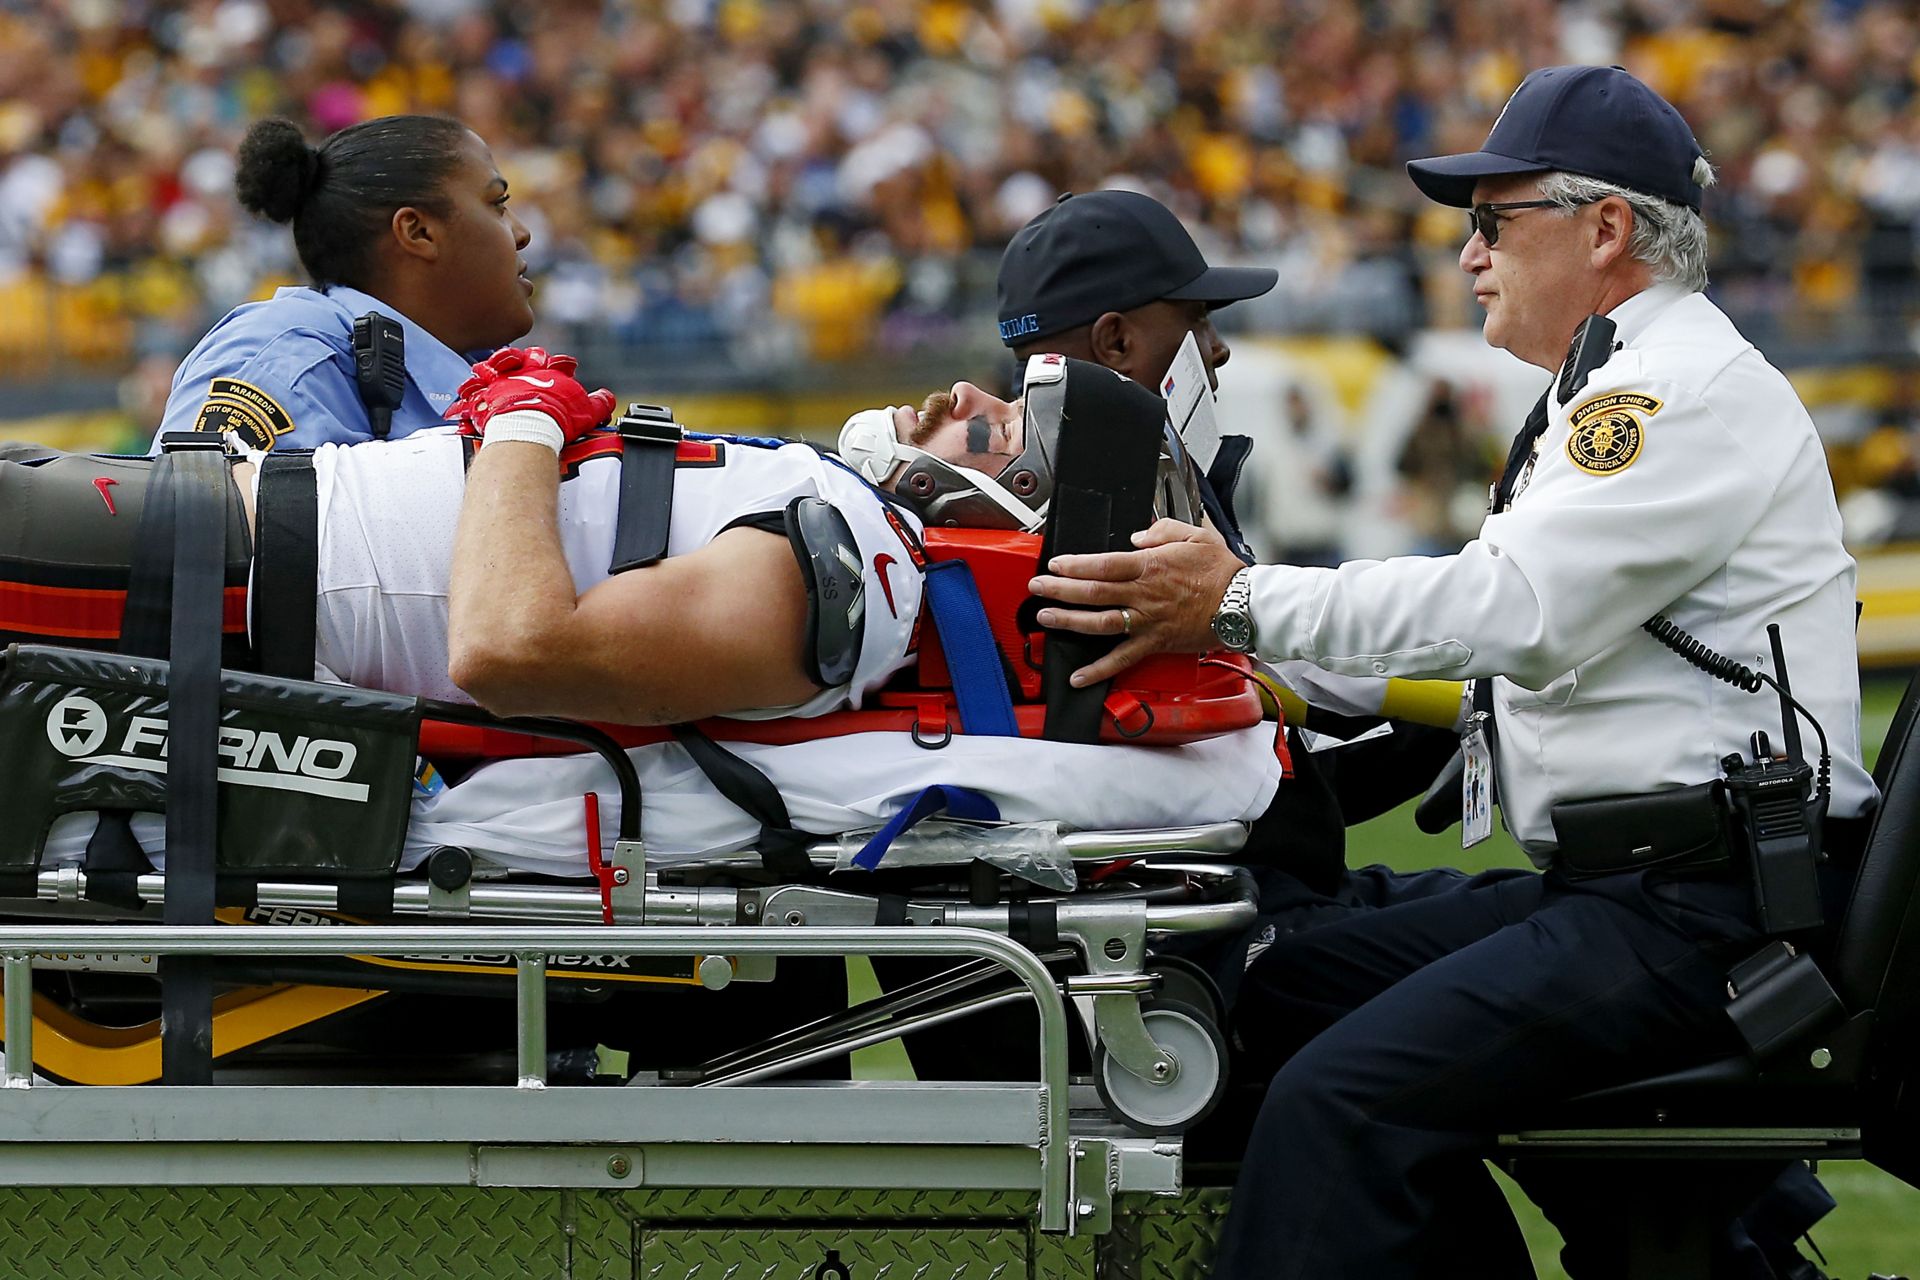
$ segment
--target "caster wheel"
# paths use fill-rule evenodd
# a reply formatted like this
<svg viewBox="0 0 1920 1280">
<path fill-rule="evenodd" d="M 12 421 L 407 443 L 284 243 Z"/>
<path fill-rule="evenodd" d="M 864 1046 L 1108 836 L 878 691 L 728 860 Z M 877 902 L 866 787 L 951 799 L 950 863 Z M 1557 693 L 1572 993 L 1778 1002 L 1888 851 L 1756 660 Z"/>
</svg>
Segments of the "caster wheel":
<svg viewBox="0 0 1920 1280">
<path fill-rule="evenodd" d="M 1163 1086 L 1133 1075 L 1113 1060 L 1103 1044 L 1095 1049 L 1094 1084 L 1110 1115 L 1143 1136 L 1182 1133 L 1210 1113 L 1225 1091 L 1227 1053 L 1220 1031 L 1202 1012 L 1183 1004 L 1159 1002 L 1143 1008 L 1143 1022 L 1153 1041 L 1178 1059 L 1178 1076 Z"/>
<path fill-rule="evenodd" d="M 1223 1027 L 1228 1023 L 1224 998 L 1213 976 L 1201 965 L 1182 956 L 1150 954 L 1146 966 L 1148 972 L 1158 975 L 1161 981 L 1158 991 L 1151 999 L 1152 1006 L 1183 1005 L 1208 1017 L 1214 1027 Z"/>
</svg>

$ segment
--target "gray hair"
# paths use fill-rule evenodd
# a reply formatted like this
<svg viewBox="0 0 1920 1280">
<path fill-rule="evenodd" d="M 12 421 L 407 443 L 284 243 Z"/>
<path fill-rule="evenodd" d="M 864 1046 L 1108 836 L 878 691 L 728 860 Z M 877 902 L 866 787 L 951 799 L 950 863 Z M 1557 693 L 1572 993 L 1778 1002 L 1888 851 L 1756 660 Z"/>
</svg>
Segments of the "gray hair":
<svg viewBox="0 0 1920 1280">
<path fill-rule="evenodd" d="M 1626 200 L 1634 216 L 1628 247 L 1633 258 L 1649 267 L 1656 282 L 1675 283 L 1693 292 L 1703 291 L 1707 285 L 1708 235 L 1701 215 L 1686 206 L 1594 178 L 1565 172 L 1547 173 L 1539 182 L 1540 195 L 1570 212 L 1579 206 L 1615 195 Z M 1703 187 L 1712 185 L 1716 177 L 1711 166 L 1704 159 L 1696 160 L 1694 177 Z"/>
</svg>

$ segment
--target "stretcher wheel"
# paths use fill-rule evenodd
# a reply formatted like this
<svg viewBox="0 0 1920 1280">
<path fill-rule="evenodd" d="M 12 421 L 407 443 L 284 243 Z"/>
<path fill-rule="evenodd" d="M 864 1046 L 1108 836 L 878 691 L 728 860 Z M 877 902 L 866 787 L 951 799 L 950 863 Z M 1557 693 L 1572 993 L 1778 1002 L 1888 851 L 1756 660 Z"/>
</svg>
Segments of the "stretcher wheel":
<svg viewBox="0 0 1920 1280">
<path fill-rule="evenodd" d="M 1207 1016 L 1213 1026 L 1224 1027 L 1227 1021 L 1225 1000 L 1215 979 L 1203 966 L 1183 956 L 1150 954 L 1145 968 L 1160 977 L 1162 984 L 1150 1004 L 1157 1006 L 1172 1004 L 1184 1005 Z"/>
<path fill-rule="evenodd" d="M 1145 1135 L 1182 1133 L 1210 1113 L 1225 1091 L 1227 1055 L 1224 1040 L 1216 1024 L 1201 1011 L 1177 1002 L 1157 1001 L 1143 1007 L 1142 1016 L 1149 1036 L 1179 1060 L 1179 1073 L 1172 1082 L 1160 1086 L 1132 1074 L 1112 1059 L 1103 1044 L 1094 1049 L 1093 1075 L 1097 1091 L 1110 1114 L 1131 1129 Z"/>
</svg>

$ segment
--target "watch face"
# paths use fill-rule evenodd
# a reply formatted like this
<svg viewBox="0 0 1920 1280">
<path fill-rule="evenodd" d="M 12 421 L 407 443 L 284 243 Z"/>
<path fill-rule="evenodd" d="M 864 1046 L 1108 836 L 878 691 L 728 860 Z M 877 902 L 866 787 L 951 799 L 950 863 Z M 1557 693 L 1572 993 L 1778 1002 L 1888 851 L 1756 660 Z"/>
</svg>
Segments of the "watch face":
<svg viewBox="0 0 1920 1280">
<path fill-rule="evenodd" d="M 1249 616 L 1241 613 L 1220 613 L 1213 619 L 1213 629 L 1223 644 L 1230 649 L 1243 652 L 1250 648 L 1252 639 L 1251 620 Z"/>
</svg>

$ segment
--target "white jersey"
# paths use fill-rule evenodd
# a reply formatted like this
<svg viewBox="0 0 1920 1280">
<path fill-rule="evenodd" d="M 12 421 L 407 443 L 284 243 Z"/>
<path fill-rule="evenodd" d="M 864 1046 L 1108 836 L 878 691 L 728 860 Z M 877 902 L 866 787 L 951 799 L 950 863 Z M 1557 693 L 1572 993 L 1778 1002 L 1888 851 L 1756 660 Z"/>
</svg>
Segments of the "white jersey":
<svg viewBox="0 0 1920 1280">
<path fill-rule="evenodd" d="M 1859 688 L 1854 633 L 1855 565 L 1846 552 L 1821 440 L 1791 386 L 1704 296 L 1668 285 L 1644 290 L 1611 312 L 1621 346 L 1567 405 L 1556 404 L 1510 509 L 1487 518 L 1479 537 L 1454 556 L 1350 563 L 1337 569 L 1262 567 L 1251 571 L 1257 649 L 1272 660 L 1304 659 L 1346 675 L 1493 679 L 1500 802 L 1508 829 L 1543 864 L 1556 846 L 1549 808 L 1558 801 L 1658 791 L 1718 777 L 1723 755 L 1742 752 L 1756 728 L 1782 743 L 1780 708 L 1771 692 L 1749 695 L 1698 671 L 1641 630 L 1643 621 L 1662 613 L 1712 649 L 1758 670 L 1772 670 L 1766 626 L 1780 624 L 1795 695 L 1823 725 L 1833 750 L 1833 815 L 1847 818 L 1868 811 L 1876 796 L 1859 747 Z"/>
<path fill-rule="evenodd" d="M 471 702 L 447 676 L 448 584 L 465 477 L 464 442 L 451 429 L 422 431 L 401 440 L 322 447 L 314 453 L 319 519 L 316 661 L 320 677 L 415 696 Z M 771 448 L 729 439 L 684 444 L 675 477 L 667 556 L 688 555 L 744 519 L 783 511 L 795 497 L 823 497 L 845 517 L 861 549 L 865 619 L 859 662 L 849 684 L 823 691 L 800 706 L 739 713 L 739 718 L 816 715 L 853 705 L 906 663 L 921 600 L 922 577 L 881 501 L 863 481 L 802 443 Z M 607 578 L 617 525 L 621 468 L 616 438 L 609 436 L 568 452 L 558 509 L 562 546 L 578 595 Z"/>
</svg>

